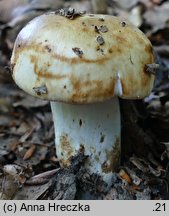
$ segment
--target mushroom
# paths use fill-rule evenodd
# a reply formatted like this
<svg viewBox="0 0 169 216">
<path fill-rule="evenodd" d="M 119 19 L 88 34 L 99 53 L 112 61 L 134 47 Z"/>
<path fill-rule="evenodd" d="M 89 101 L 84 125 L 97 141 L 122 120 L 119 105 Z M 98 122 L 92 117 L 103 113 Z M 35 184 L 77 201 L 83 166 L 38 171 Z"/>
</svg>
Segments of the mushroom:
<svg viewBox="0 0 169 216">
<path fill-rule="evenodd" d="M 150 92 L 152 88 L 154 80 L 154 76 L 146 71 L 146 65 L 154 64 L 154 57 L 151 43 L 143 33 L 137 28 L 128 22 L 116 17 L 108 15 L 80 14 L 70 9 L 65 12 L 63 8 L 59 13 L 51 12 L 37 17 L 28 23 L 20 32 L 15 42 L 11 60 L 13 74 L 13 78 L 17 85 L 26 92 L 31 95 L 42 99 L 50 101 L 54 124 L 55 134 L 56 153 L 62 167 L 70 166 L 73 158 L 80 152 L 87 156 L 85 162 L 84 167 L 88 173 L 97 175 L 107 184 L 107 188 L 111 187 L 112 177 L 120 162 L 121 147 L 121 129 L 119 103 L 118 98 L 127 99 L 140 99 L 146 97 Z"/>
</svg>

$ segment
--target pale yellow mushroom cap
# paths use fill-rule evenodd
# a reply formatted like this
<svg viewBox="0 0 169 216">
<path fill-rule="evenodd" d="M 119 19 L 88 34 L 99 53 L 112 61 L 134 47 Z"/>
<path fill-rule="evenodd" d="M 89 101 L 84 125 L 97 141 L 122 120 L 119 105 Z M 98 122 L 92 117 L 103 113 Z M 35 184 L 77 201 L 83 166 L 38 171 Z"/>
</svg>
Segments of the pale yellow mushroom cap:
<svg viewBox="0 0 169 216">
<path fill-rule="evenodd" d="M 21 30 L 16 40 L 11 60 L 11 64 L 13 69 L 13 78 L 18 86 L 28 93 L 41 99 L 54 100 L 73 103 L 88 103 L 101 101 L 109 99 L 115 96 L 128 99 L 132 99 L 143 98 L 149 94 L 153 86 L 154 78 L 152 74 L 146 72 L 145 65 L 154 63 L 154 57 L 151 43 L 143 33 L 131 24 L 116 17 L 107 15 L 93 15 L 87 14 L 78 16 L 73 19 L 58 15 L 53 12 L 48 14 L 41 15 L 30 22 Z"/>
</svg>

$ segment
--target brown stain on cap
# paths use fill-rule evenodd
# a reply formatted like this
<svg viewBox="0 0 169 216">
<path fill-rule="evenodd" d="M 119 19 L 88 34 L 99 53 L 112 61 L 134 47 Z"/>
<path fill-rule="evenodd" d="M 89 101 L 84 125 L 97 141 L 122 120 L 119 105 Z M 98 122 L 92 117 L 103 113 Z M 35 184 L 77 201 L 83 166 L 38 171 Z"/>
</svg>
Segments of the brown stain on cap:
<svg viewBox="0 0 169 216">
<path fill-rule="evenodd" d="M 58 54 L 59 53 L 49 51 L 50 48 L 47 49 L 46 46 L 41 45 L 32 43 L 31 45 L 29 44 L 23 44 L 17 52 L 17 53 L 16 57 L 14 61 L 15 61 L 16 63 L 17 59 L 22 52 L 25 51 L 25 46 L 27 50 L 28 51 L 32 51 L 37 53 L 37 56 L 40 56 L 40 54 L 47 53 L 50 55 L 50 58 L 58 60 L 62 62 L 65 62 L 71 65 L 78 64 L 86 63 L 89 64 L 97 63 L 98 64 L 102 64 L 107 61 L 111 59 L 111 55 L 102 56 L 99 58 L 92 59 L 86 58 L 85 57 L 85 53 L 82 57 L 82 58 L 75 57 L 71 57 L 71 58 Z M 73 48 L 69 49 L 72 50 L 72 49 Z"/>
<path fill-rule="evenodd" d="M 114 93 L 115 80 L 113 79 L 109 81 L 109 84 L 105 85 L 103 81 L 101 80 L 92 80 L 82 81 L 78 79 L 77 79 L 73 76 L 71 76 L 70 80 L 72 84 L 73 88 L 73 93 L 70 100 L 72 101 L 70 102 L 76 103 L 80 102 L 83 103 L 87 102 L 89 99 L 90 98 L 100 101 L 97 99 L 100 98 L 100 100 L 103 100 L 107 98 L 107 99 L 113 97 Z"/>
<path fill-rule="evenodd" d="M 50 67 L 50 63 L 48 62 L 43 64 L 43 68 L 42 65 L 40 69 L 38 66 L 39 65 L 38 62 L 38 57 L 34 55 L 30 55 L 30 58 L 31 62 L 34 66 L 34 71 L 37 76 L 37 79 L 40 80 L 41 78 L 50 79 L 55 79 L 57 80 L 62 79 L 66 77 L 64 74 L 63 76 L 61 72 L 59 75 L 58 71 L 56 74 L 54 74 L 48 71 L 49 70 L 48 68 Z M 46 71 L 45 69 L 46 67 Z"/>
</svg>

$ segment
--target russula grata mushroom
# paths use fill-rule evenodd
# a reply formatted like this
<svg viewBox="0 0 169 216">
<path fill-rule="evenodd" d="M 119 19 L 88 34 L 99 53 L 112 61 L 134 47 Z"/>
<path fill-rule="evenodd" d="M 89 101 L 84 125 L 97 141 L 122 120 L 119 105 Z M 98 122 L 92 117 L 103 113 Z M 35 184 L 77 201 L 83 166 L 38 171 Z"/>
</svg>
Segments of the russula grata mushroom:
<svg viewBox="0 0 169 216">
<path fill-rule="evenodd" d="M 121 128 L 120 123 L 119 97 L 125 99 L 140 99 L 150 94 L 154 80 L 154 76 L 146 71 L 146 65 L 154 64 L 154 58 L 151 43 L 141 31 L 126 21 L 124 21 L 119 18 L 107 15 L 79 14 L 72 10 L 65 11 L 62 9 L 60 14 L 53 12 L 39 16 L 31 21 L 22 29 L 17 38 L 14 47 L 11 59 L 11 63 L 13 71 L 13 78 L 19 87 L 31 95 L 43 99 L 51 101 L 51 106 L 55 130 L 55 139 L 57 156 L 62 166 L 69 166 L 73 157 L 82 151 L 87 157 L 85 164 L 86 171 L 92 174 L 97 174 L 110 186 L 113 173 L 118 165 L 120 157 L 120 132 Z"/>
</svg>

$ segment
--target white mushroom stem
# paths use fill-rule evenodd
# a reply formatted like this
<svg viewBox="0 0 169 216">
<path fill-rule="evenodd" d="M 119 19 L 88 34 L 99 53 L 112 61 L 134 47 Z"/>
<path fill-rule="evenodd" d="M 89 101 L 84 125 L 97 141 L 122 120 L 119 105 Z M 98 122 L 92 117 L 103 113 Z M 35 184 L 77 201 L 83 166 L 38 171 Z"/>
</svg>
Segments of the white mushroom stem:
<svg viewBox="0 0 169 216">
<path fill-rule="evenodd" d="M 97 174 L 102 177 L 109 187 L 111 184 L 113 173 L 115 169 L 119 164 L 120 150 L 120 116 L 119 103 L 118 98 L 115 98 L 105 102 L 81 105 L 75 105 L 58 102 L 51 102 L 51 107 L 52 111 L 55 130 L 55 135 L 56 153 L 59 160 L 62 166 L 69 166 L 71 162 L 71 158 L 77 155 L 79 151 L 83 151 L 84 155 L 88 156 L 85 163 L 85 167 L 90 174 Z"/>
</svg>

